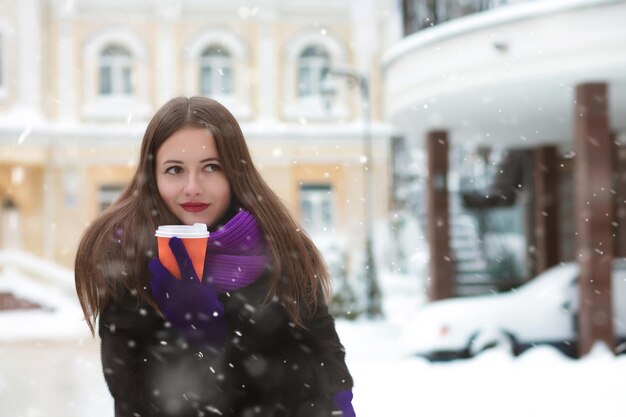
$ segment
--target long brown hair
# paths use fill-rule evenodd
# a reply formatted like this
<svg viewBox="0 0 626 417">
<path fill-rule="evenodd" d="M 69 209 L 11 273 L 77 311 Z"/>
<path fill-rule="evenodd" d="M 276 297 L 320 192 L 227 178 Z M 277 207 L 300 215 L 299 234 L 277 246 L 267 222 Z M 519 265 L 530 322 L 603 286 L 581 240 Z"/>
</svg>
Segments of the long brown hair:
<svg viewBox="0 0 626 417">
<path fill-rule="evenodd" d="M 125 289 L 135 293 L 158 310 L 147 288 L 148 276 L 147 265 L 150 258 L 156 256 L 156 242 L 153 233 L 160 224 L 179 224 L 179 220 L 166 208 L 159 195 L 156 184 L 154 163 L 157 151 L 167 138 L 180 129 L 186 127 L 208 128 L 215 139 L 224 172 L 230 185 L 234 203 L 250 211 L 256 218 L 271 249 L 272 265 L 267 298 L 279 296 L 293 322 L 303 327 L 302 310 L 310 312 L 316 308 L 319 294 L 328 299 L 330 288 L 329 276 L 321 255 L 311 240 L 297 224 L 277 195 L 270 189 L 253 164 L 239 124 L 228 110 L 216 101 L 203 97 L 179 97 L 171 100 L 160 108 L 149 123 L 143 138 L 138 167 L 130 183 L 118 199 L 85 230 L 78 248 L 75 264 L 76 289 L 85 317 L 92 333 L 98 316 L 104 310 L 110 299 Z"/>
</svg>

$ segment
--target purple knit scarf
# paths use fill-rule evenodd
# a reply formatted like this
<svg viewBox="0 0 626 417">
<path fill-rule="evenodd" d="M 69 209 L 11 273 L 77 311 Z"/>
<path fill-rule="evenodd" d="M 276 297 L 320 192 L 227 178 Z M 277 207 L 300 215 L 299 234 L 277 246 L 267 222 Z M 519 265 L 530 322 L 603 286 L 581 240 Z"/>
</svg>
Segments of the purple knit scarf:
<svg viewBox="0 0 626 417">
<path fill-rule="evenodd" d="M 218 292 L 224 292 L 236 290 L 247 286 L 256 280 L 270 263 L 269 249 L 255 218 L 251 213 L 245 210 L 241 210 L 220 229 L 211 233 L 208 239 L 205 267 L 205 278 L 213 284 Z"/>
</svg>

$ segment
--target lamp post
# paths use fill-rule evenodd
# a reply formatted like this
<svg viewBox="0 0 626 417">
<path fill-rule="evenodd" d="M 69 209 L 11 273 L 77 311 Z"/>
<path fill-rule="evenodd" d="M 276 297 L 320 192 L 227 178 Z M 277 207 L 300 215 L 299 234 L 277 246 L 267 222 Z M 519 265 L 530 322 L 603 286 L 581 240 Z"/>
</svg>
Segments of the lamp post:
<svg viewBox="0 0 626 417">
<path fill-rule="evenodd" d="M 372 161 L 373 151 L 372 146 L 371 113 L 369 86 L 369 81 L 366 74 L 350 68 L 331 68 L 322 81 L 321 92 L 325 99 L 328 110 L 332 108 L 331 102 L 336 93 L 331 77 L 342 77 L 348 80 L 350 86 L 358 86 L 360 93 L 363 124 L 363 141 L 365 158 L 364 165 L 364 180 L 365 236 L 365 275 L 367 300 L 366 315 L 371 318 L 382 316 L 382 294 L 379 286 L 373 251 L 373 192 Z"/>
</svg>

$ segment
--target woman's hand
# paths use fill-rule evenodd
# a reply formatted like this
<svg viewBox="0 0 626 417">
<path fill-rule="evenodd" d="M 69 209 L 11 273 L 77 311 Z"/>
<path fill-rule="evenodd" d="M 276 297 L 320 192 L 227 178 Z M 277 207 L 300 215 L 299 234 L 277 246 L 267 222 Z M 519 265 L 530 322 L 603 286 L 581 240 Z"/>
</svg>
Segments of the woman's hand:
<svg viewBox="0 0 626 417">
<path fill-rule="evenodd" d="M 181 274 L 181 279 L 175 278 L 163 265 L 157 257 L 150 260 L 149 267 L 151 272 L 150 289 L 153 297 L 167 321 L 189 341 L 207 343 L 214 345 L 220 344 L 227 333 L 227 326 L 224 316 L 224 308 L 218 297 L 215 289 L 208 281 L 203 283 L 199 281 L 189 256 L 182 242 L 179 238 L 174 237 L 169 240 L 169 245 L 176 260 Z"/>
</svg>

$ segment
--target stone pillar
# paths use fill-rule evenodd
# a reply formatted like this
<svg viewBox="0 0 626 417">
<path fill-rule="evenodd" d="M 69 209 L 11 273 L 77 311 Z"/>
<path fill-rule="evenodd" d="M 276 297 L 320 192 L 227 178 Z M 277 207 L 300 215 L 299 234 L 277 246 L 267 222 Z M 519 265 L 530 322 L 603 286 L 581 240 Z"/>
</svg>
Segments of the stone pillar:
<svg viewBox="0 0 626 417">
<path fill-rule="evenodd" d="M 559 245 L 558 192 L 559 176 L 557 150 L 555 146 L 545 146 L 533 150 L 533 171 L 534 203 L 533 207 L 534 221 L 533 235 L 534 239 L 536 272 L 541 272 L 559 263 Z"/>
<path fill-rule="evenodd" d="M 44 227 L 42 244 L 43 248 L 43 254 L 45 259 L 51 260 L 55 260 L 55 253 L 57 229 L 56 218 L 56 199 L 57 191 L 55 186 L 56 182 L 56 170 L 53 166 L 54 155 L 50 154 L 50 160 L 45 163 L 44 170 L 42 190 L 43 196 L 43 205 L 42 209 L 43 215 L 43 223 Z"/>
<path fill-rule="evenodd" d="M 430 251 L 429 269 L 430 281 L 428 292 L 429 299 L 432 301 L 449 298 L 453 295 L 453 277 L 452 260 L 449 241 L 448 196 L 448 187 L 447 183 L 449 146 L 448 141 L 448 135 L 446 131 L 432 131 L 427 134 L 428 169 L 427 194 L 428 235 Z"/>
<path fill-rule="evenodd" d="M 256 84 L 258 95 L 256 106 L 256 113 L 257 117 L 260 122 L 274 123 L 277 118 L 277 102 L 276 98 L 277 86 L 277 74 L 281 73 L 277 69 L 278 60 L 276 34 L 276 13 L 272 6 L 268 4 L 261 8 L 259 19 L 259 32 L 257 61 Z"/>
<path fill-rule="evenodd" d="M 20 104 L 36 114 L 41 113 L 41 105 L 42 101 L 41 92 L 41 69 L 45 67 L 43 60 L 41 45 L 41 27 L 40 0 L 22 0 L 17 2 L 18 6 L 18 71 L 20 75 L 18 78 L 18 95 Z"/>
<path fill-rule="evenodd" d="M 575 125 L 576 164 L 575 169 L 576 208 L 578 236 L 578 262 L 580 266 L 579 287 L 579 344 L 578 349 L 581 356 L 587 354 L 596 342 L 601 341 L 614 350 L 615 342 L 612 323 L 611 281 L 613 252 L 612 227 L 613 216 L 612 177 L 613 145 L 609 130 L 607 85 L 603 83 L 580 84 L 576 90 Z"/>
<path fill-rule="evenodd" d="M 77 118 L 76 97 L 80 87 L 76 81 L 78 77 L 78 69 L 79 63 L 75 61 L 74 28 L 74 7 L 73 3 L 55 3 L 55 13 L 57 20 L 57 72 L 58 82 L 57 99 L 59 103 L 59 119 L 66 122 L 73 121 Z"/>
<path fill-rule="evenodd" d="M 175 30 L 175 22 L 180 18 L 182 5 L 181 0 L 170 0 L 155 3 L 155 14 L 159 16 L 158 37 L 158 47 L 156 51 L 156 58 L 157 66 L 156 70 L 158 83 L 157 93 L 158 107 L 176 95 L 177 87 L 180 80 L 176 65 L 177 59 L 177 34 Z"/>
</svg>

